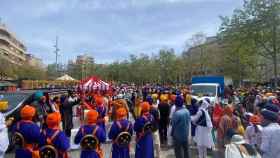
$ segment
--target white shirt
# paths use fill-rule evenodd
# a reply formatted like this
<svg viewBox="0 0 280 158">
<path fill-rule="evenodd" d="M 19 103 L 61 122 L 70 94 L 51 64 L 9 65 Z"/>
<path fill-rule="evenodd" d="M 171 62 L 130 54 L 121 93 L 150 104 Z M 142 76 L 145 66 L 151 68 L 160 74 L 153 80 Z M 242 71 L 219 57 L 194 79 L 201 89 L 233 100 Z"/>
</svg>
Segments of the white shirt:
<svg viewBox="0 0 280 158">
<path fill-rule="evenodd" d="M 262 133 L 262 137 L 261 150 L 263 153 L 262 158 L 278 158 L 280 154 L 280 126 L 277 124 L 279 123 L 272 123 L 267 126 L 263 128 Z"/>
<path fill-rule="evenodd" d="M 226 144 L 225 157 L 226 158 L 260 158 L 262 157 L 258 154 L 254 156 L 252 156 L 242 153 L 242 156 L 240 150 L 239 151 L 238 146 L 232 143 L 227 145 Z"/>
<path fill-rule="evenodd" d="M 259 131 L 257 133 L 254 126 L 252 125 L 251 125 L 247 127 L 245 133 L 245 139 L 247 143 L 253 145 L 257 145 L 259 148 L 261 144 L 262 135 L 261 130 L 262 132 L 262 127 L 259 125 L 257 125 Z"/>
<path fill-rule="evenodd" d="M 5 123 L 5 119 L 4 115 L 0 112 L 0 150 L 1 152 L 5 152 L 7 150 L 9 143 L 8 134 L 7 127 Z"/>
<path fill-rule="evenodd" d="M 174 105 L 172 105 L 169 116 L 169 117 L 171 120 L 174 113 L 176 110 L 176 106 Z"/>
</svg>

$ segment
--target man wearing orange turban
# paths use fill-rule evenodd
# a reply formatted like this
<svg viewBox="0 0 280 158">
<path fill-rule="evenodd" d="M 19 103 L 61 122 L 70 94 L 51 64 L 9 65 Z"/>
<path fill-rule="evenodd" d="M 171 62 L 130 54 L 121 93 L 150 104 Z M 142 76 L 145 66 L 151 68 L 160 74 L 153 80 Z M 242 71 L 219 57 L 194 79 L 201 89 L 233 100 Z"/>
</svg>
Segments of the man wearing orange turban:
<svg viewBox="0 0 280 158">
<path fill-rule="evenodd" d="M 247 143 L 252 145 L 253 146 L 257 147 L 259 149 L 261 146 L 262 133 L 261 133 L 263 128 L 262 127 L 260 124 L 261 124 L 261 120 L 259 116 L 258 115 L 257 115 L 250 116 L 250 120 L 249 118 L 250 125 L 248 126 L 247 127 L 245 131 L 245 139 Z"/>
<path fill-rule="evenodd" d="M 95 96 L 96 107 L 96 111 L 97 111 L 99 115 L 98 116 L 98 120 L 97 124 L 104 129 L 105 133 L 106 132 L 105 123 L 105 119 L 107 110 L 103 103 L 104 103 L 104 98 L 101 96 L 97 96 L 96 98 Z"/>
<path fill-rule="evenodd" d="M 152 132 L 144 133 L 143 130 L 145 124 L 148 123 L 152 123 L 154 122 L 154 118 L 153 117 L 150 113 L 150 104 L 147 102 L 142 102 L 140 106 L 141 106 L 142 112 L 141 117 L 137 118 L 134 124 L 134 130 L 136 133 L 136 145 L 135 158 L 154 158 L 154 154 L 153 137 Z"/>
<path fill-rule="evenodd" d="M 40 137 L 40 130 L 39 126 L 32 121 L 32 120 L 35 115 L 36 111 L 34 107 L 27 105 L 20 110 L 21 121 L 17 122 L 12 128 L 12 133 L 15 134 L 16 132 L 22 135 L 24 138 L 25 143 L 23 147 L 21 148 L 16 149 L 15 157 L 18 158 L 34 158 L 38 156 L 39 154 L 37 153 L 39 152 L 34 149 L 35 145 L 39 143 Z"/>
<path fill-rule="evenodd" d="M 54 147 L 58 152 L 58 157 L 61 158 L 65 158 L 69 157 L 68 155 L 68 151 L 70 147 L 70 143 L 69 139 L 66 135 L 62 130 L 60 130 L 59 126 L 61 122 L 61 116 L 59 112 L 54 112 L 47 115 L 46 121 L 48 128 L 44 129 L 41 133 L 41 137 L 39 145 L 41 147 L 46 145 L 50 145 Z"/>
<path fill-rule="evenodd" d="M 86 150 L 82 149 L 80 158 L 103 158 L 103 152 L 101 148 L 100 143 L 104 143 L 106 140 L 106 134 L 103 128 L 98 125 L 97 124 L 99 114 L 98 113 L 96 110 L 89 110 L 86 116 L 87 123 L 85 125 L 81 126 L 78 132 L 75 137 L 74 142 L 76 144 L 80 144 L 81 140 L 87 135 L 92 135 L 98 139 L 99 143 L 97 149 L 93 150 Z"/>
<path fill-rule="evenodd" d="M 116 140 L 120 133 L 125 132 L 129 132 L 132 137 L 133 131 L 131 122 L 127 120 L 127 112 L 125 108 L 121 107 L 122 108 L 117 109 L 116 114 L 117 120 L 113 122 L 108 135 L 109 139 L 113 140 L 112 151 L 112 158 L 130 158 L 129 151 L 129 145 L 124 147 L 119 146 Z"/>
</svg>

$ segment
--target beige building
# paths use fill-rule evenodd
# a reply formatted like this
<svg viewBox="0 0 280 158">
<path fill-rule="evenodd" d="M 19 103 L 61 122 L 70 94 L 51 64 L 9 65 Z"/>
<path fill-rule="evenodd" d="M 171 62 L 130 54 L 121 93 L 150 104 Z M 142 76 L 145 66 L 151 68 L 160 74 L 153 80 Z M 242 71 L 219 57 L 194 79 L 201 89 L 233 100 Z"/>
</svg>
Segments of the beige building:
<svg viewBox="0 0 280 158">
<path fill-rule="evenodd" d="M 31 54 L 26 54 L 26 61 L 28 65 L 41 68 L 45 68 L 44 64 L 43 63 L 42 59 L 38 58 Z"/>
<path fill-rule="evenodd" d="M 6 26 L 4 24 L 0 24 L 0 56 L 6 59 L 15 64 L 20 65 L 24 64 L 26 60 L 26 54 L 25 56 L 26 48 L 23 44 L 23 43 L 16 39 L 16 36 L 8 30 Z"/>
<path fill-rule="evenodd" d="M 76 64 L 93 64 L 94 62 L 94 58 L 86 54 L 82 55 L 78 55 L 76 60 Z"/>
<path fill-rule="evenodd" d="M 15 34 L 8 30 L 8 29 L 5 25 L 5 24 L 0 23 L 0 58 L 3 58 L 9 61 L 14 64 L 19 65 L 29 64 L 29 65 L 43 68 L 44 66 L 42 60 L 37 58 L 30 54 L 26 54 L 27 49 L 25 45 L 20 41 L 16 38 Z"/>
</svg>

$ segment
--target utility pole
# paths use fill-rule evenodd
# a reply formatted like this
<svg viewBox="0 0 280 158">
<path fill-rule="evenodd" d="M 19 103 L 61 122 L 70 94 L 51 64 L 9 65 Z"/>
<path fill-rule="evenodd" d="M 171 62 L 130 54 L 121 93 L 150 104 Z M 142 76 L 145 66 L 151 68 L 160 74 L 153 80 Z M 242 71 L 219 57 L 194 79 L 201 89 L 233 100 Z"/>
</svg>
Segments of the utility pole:
<svg viewBox="0 0 280 158">
<path fill-rule="evenodd" d="M 58 54 L 59 56 L 58 52 L 60 51 L 58 47 L 58 36 L 56 36 L 56 41 L 54 46 L 55 50 L 54 52 L 56 56 L 56 60 L 55 64 L 56 72 L 58 72 Z"/>
</svg>

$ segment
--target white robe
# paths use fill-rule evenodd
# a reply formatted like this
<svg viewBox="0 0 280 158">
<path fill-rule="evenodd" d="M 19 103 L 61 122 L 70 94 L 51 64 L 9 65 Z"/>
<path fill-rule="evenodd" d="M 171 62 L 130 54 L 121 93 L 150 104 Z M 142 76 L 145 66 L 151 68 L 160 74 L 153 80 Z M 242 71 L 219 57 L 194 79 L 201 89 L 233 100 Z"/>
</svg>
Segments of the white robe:
<svg viewBox="0 0 280 158">
<path fill-rule="evenodd" d="M 9 145 L 8 131 L 7 127 L 5 123 L 5 119 L 4 115 L 0 112 L 0 158 L 2 158 Z"/>
<path fill-rule="evenodd" d="M 236 145 L 232 143 L 233 144 L 230 144 L 226 145 L 225 156 L 225 158 L 260 158 L 262 157 L 258 154 L 254 156 L 252 156 L 244 154 L 241 155 L 241 154 L 237 146 L 238 145 Z"/>
<path fill-rule="evenodd" d="M 202 103 L 203 105 L 199 109 L 199 110 L 196 115 L 192 116 L 191 119 L 193 123 L 197 122 L 199 118 L 200 118 L 202 114 L 202 110 L 204 111 L 206 119 L 206 122 L 207 126 L 206 127 L 198 125 L 197 126 L 196 128 L 194 140 L 197 144 L 197 146 L 204 146 L 208 148 L 210 148 L 214 147 L 214 143 L 212 135 L 212 129 L 213 127 L 210 116 L 209 115 L 207 110 L 205 109 L 208 107 L 209 103 L 208 105 L 205 105 L 206 103 Z"/>
</svg>

